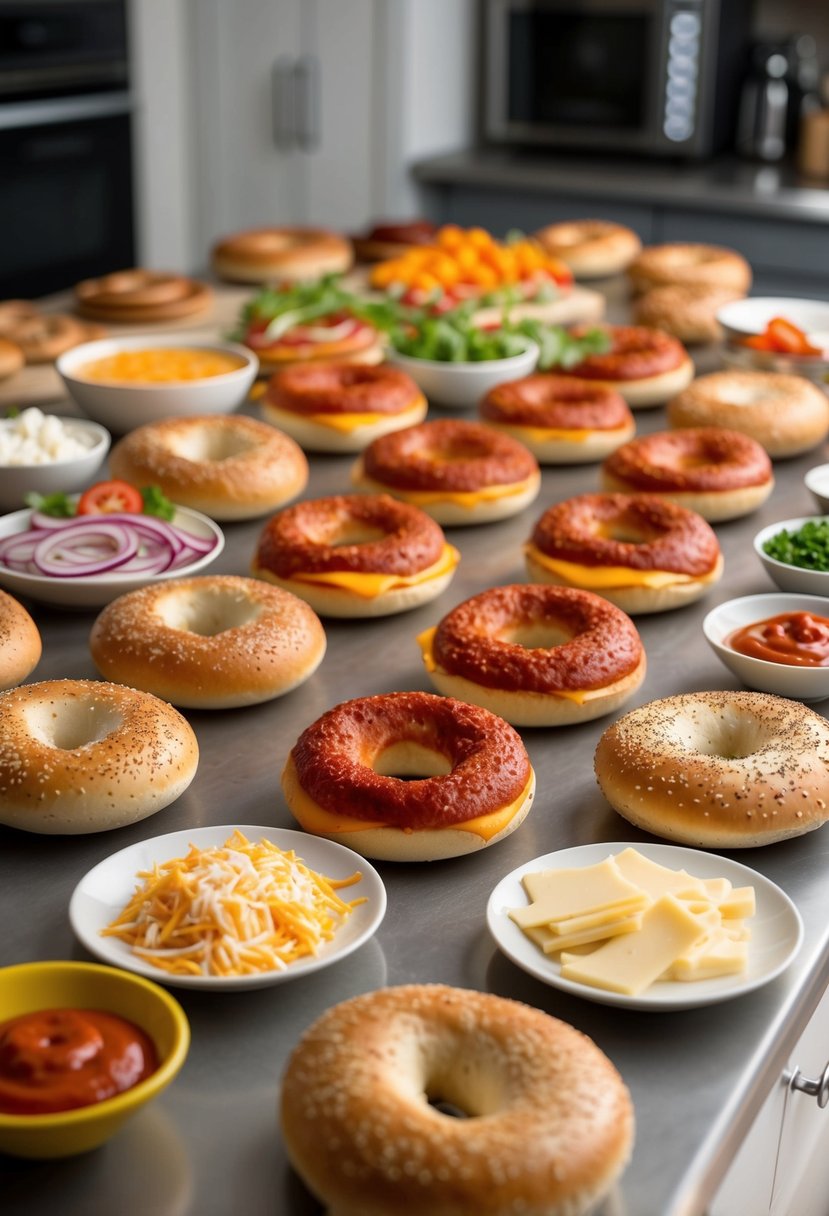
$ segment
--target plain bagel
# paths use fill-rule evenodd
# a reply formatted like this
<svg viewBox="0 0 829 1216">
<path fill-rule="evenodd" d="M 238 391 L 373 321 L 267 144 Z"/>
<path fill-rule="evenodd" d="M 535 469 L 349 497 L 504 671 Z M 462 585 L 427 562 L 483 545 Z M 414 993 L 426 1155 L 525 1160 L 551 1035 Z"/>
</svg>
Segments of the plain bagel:
<svg viewBox="0 0 829 1216">
<path fill-rule="evenodd" d="M 306 227 L 265 227 L 244 231 L 222 238 L 212 248 L 213 269 L 223 279 L 245 283 L 292 282 L 315 279 L 326 274 L 341 273 L 349 269 L 354 258 L 350 243 L 344 238 L 329 230 Z"/>
<path fill-rule="evenodd" d="M 627 1162 L 633 1142 L 633 1109 L 627 1089 L 614 1066 L 589 1038 L 565 1023 L 529 1006 L 490 994 L 435 985 L 410 985 L 363 994 L 327 1010 L 306 1032 L 289 1059 L 281 1090 L 281 1123 L 289 1158 L 308 1186 L 336 1216 L 473 1216 L 584 1216 L 607 1193 Z M 429 1103 L 445 1100 L 473 1118 L 454 1118 Z"/>
<path fill-rule="evenodd" d="M 176 800 L 193 780 L 198 762 L 198 744 L 189 723 L 171 706 L 147 693 L 108 683 L 80 680 L 54 680 L 22 686 L 0 695 L 0 824 L 42 834 L 81 834 L 118 828 L 150 816 Z"/>
<path fill-rule="evenodd" d="M 0 591 L 0 690 L 6 690 L 20 684 L 32 671 L 40 660 L 42 649 L 40 634 L 31 616 L 19 602 L 4 591 Z"/>
<path fill-rule="evenodd" d="M 829 431 L 829 399 L 818 386 L 801 376 L 757 371 L 726 370 L 699 377 L 668 404 L 668 422 L 674 428 L 723 426 L 749 436 L 760 444 L 772 458 L 790 457 L 812 449 L 825 440 Z"/>
<path fill-rule="evenodd" d="M 633 302 L 633 313 L 636 324 L 660 329 L 688 345 L 717 342 L 722 338 L 723 332 L 716 315 L 723 306 L 743 297 L 744 293 L 733 288 L 704 284 L 670 284 L 652 288 Z"/>
<path fill-rule="evenodd" d="M 303 491 L 308 480 L 308 463 L 296 441 L 266 423 L 240 415 L 209 415 L 166 419 L 134 430 L 116 444 L 109 459 L 112 475 L 139 487 L 156 484 L 174 502 L 203 512 L 217 520 L 237 520 L 260 516 L 280 507 Z"/>
<path fill-rule="evenodd" d="M 618 813 L 644 830 L 670 840 L 706 848 L 757 847 L 803 834 L 821 826 L 829 817 L 829 723 L 819 714 L 799 703 L 756 691 L 686 693 L 656 701 L 629 712 L 603 733 L 595 754 L 595 775 L 606 798 Z"/>
<path fill-rule="evenodd" d="M 547 226 L 535 233 L 535 238 L 548 253 L 568 265 L 577 279 L 600 278 L 622 273 L 642 248 L 640 239 L 634 231 L 622 225 L 607 221 L 589 219 L 558 222 Z"/>
<path fill-rule="evenodd" d="M 644 292 L 658 286 L 673 285 L 704 285 L 712 288 L 731 289 L 745 296 L 751 286 L 752 274 L 749 263 L 736 251 L 723 247 L 699 243 L 669 243 L 645 247 L 628 268 L 628 275 L 635 291 Z"/>
<path fill-rule="evenodd" d="M 288 592 L 258 580 L 233 576 L 205 576 L 148 585 L 115 599 L 101 612 L 93 627 L 89 644 L 95 664 L 106 679 L 143 689 L 178 706 L 201 709 L 224 709 L 259 703 L 285 694 L 309 678 L 322 660 L 327 645 L 323 628 L 312 608 Z"/>
</svg>

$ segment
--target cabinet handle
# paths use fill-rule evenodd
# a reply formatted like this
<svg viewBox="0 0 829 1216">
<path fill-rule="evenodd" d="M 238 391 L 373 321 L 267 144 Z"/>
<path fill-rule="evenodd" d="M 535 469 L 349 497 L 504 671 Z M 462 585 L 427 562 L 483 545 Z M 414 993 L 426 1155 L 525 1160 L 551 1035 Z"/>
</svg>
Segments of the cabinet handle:
<svg viewBox="0 0 829 1216">
<path fill-rule="evenodd" d="M 295 114 L 296 108 L 293 84 L 294 68 L 293 60 L 286 56 L 282 56 L 273 63 L 271 75 L 272 136 L 275 147 L 280 151 L 290 151 L 295 145 Z"/>
<path fill-rule="evenodd" d="M 789 1083 L 791 1089 L 816 1097 L 818 1106 L 823 1110 L 829 1103 L 829 1061 L 818 1079 L 811 1079 L 804 1076 L 799 1068 L 795 1068 Z"/>
<path fill-rule="evenodd" d="M 296 131 L 297 145 L 302 151 L 311 152 L 317 149 L 321 142 L 320 101 L 320 76 L 318 59 L 313 55 L 306 55 L 298 60 L 294 69 L 294 75 L 296 106 Z"/>
</svg>

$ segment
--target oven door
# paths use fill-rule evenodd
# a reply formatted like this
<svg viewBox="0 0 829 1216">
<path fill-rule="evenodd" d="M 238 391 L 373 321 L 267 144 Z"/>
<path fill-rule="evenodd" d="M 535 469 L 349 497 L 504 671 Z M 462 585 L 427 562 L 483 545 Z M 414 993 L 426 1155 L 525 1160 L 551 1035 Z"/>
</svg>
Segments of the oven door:
<svg viewBox="0 0 829 1216">
<path fill-rule="evenodd" d="M 131 156 L 131 104 L 126 94 L 0 106 L 0 281 L 0 298 L 13 296 L 29 298 L 68 288 L 81 279 L 135 264 Z"/>
<path fill-rule="evenodd" d="M 489 0 L 484 58 L 485 106 L 485 135 L 495 141 L 649 152 L 657 130 L 663 84 L 666 6 L 661 0 Z"/>
</svg>

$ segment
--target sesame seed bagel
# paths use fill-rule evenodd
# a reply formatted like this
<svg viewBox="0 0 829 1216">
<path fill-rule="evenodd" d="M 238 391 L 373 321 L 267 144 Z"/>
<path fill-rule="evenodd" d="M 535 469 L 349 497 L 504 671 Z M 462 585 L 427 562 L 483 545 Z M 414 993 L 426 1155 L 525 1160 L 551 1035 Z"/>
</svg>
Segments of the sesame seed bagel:
<svg viewBox="0 0 829 1216">
<path fill-rule="evenodd" d="M 668 404 L 668 422 L 673 428 L 725 427 L 749 436 L 761 445 L 772 458 L 786 458 L 808 451 L 823 441 L 829 432 L 829 399 L 819 386 L 801 376 L 750 370 L 729 370 L 701 376 Z"/>
<path fill-rule="evenodd" d="M 305 602 L 290 593 L 259 580 L 232 576 L 203 576 L 150 585 L 117 598 L 105 608 L 94 623 L 89 646 L 96 665 L 106 679 L 148 691 L 176 705 L 200 709 L 224 709 L 259 703 L 284 695 L 308 679 L 320 664 L 326 649 L 325 633 L 317 616 Z"/>
<path fill-rule="evenodd" d="M 644 830 L 673 841 L 708 848 L 758 847 L 803 834 L 821 826 L 829 817 L 829 724 L 823 717 L 799 703 L 756 691 L 689 693 L 658 700 L 630 712 L 603 732 L 595 754 L 595 775 L 606 798 L 620 815 Z"/>
<path fill-rule="evenodd" d="M 281 1091 L 281 1122 L 288 1154 L 296 1170 L 333 1216 L 511 1216 L 584 1216 L 606 1194 L 630 1157 L 635 1123 L 629 1093 L 614 1066 L 590 1039 L 566 1023 L 511 999 L 438 985 L 408 985 L 364 994 L 329 1009 L 308 1029 L 288 1060 Z M 472 1117 L 454 1119 L 429 1102 L 449 1102 Z"/>
<path fill-rule="evenodd" d="M 463 602 L 418 639 L 430 678 L 439 692 L 485 707 L 516 726 L 553 726 L 594 719 L 621 707 L 643 682 L 646 669 L 645 651 L 631 618 L 607 600 L 590 592 L 561 587 L 523 584 L 493 588 Z"/>
<path fill-rule="evenodd" d="M 149 694 L 114 684 L 81 680 L 54 680 L 28 685 L 0 694 L 0 824 L 42 834 L 81 834 L 118 828 L 142 819 L 166 807 L 183 793 L 194 777 L 198 762 L 198 743 L 187 721 L 171 706 Z"/>
<path fill-rule="evenodd" d="M 727 304 L 744 296 L 743 291 L 700 284 L 680 285 L 671 284 L 652 288 L 633 302 L 634 319 L 637 324 L 660 329 L 688 345 L 719 341 L 724 334 L 716 316 L 718 310 Z"/>
<path fill-rule="evenodd" d="M 350 700 L 332 708 L 303 732 L 290 754 L 281 780 L 288 808 L 305 830 L 336 840 L 367 857 L 401 861 L 427 861 L 457 856 L 495 844 L 517 828 L 530 810 L 535 790 L 534 773 L 522 741 L 510 725 L 484 708 L 423 692 L 400 692 Z"/>
<path fill-rule="evenodd" d="M 731 249 L 702 243 L 665 243 L 644 248 L 628 267 L 628 276 L 635 291 L 642 292 L 663 285 L 704 285 L 714 288 L 728 288 L 746 295 L 751 285 L 752 275 L 750 265 L 743 256 Z"/>
<path fill-rule="evenodd" d="M 217 520 L 239 520 L 260 516 L 279 507 L 302 492 L 308 480 L 308 463 L 296 441 L 266 423 L 240 415 L 212 415 L 173 418 L 139 427 L 119 441 L 110 454 L 111 473 L 135 486 L 158 485 L 172 501 L 205 513 Z"/>
<path fill-rule="evenodd" d="M 40 660 L 42 649 L 40 634 L 31 616 L 19 602 L 4 591 L 0 591 L 0 691 L 12 688 L 25 680 Z"/>
</svg>

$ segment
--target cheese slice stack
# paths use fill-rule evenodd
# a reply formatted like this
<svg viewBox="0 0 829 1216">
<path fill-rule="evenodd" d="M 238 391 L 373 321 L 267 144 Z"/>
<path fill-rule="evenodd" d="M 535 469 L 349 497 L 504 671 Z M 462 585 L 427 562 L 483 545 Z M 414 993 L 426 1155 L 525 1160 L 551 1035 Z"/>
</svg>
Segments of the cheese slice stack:
<svg viewBox="0 0 829 1216">
<path fill-rule="evenodd" d="M 593 866 L 528 873 L 521 881 L 531 903 L 510 913 L 511 918 L 546 954 L 560 958 L 562 977 L 635 997 L 657 980 L 691 981 L 738 973 L 746 968 L 749 933 L 744 921 L 756 910 L 753 887 L 734 888 L 726 878 L 703 879 L 662 866 L 630 848 Z"/>
</svg>

